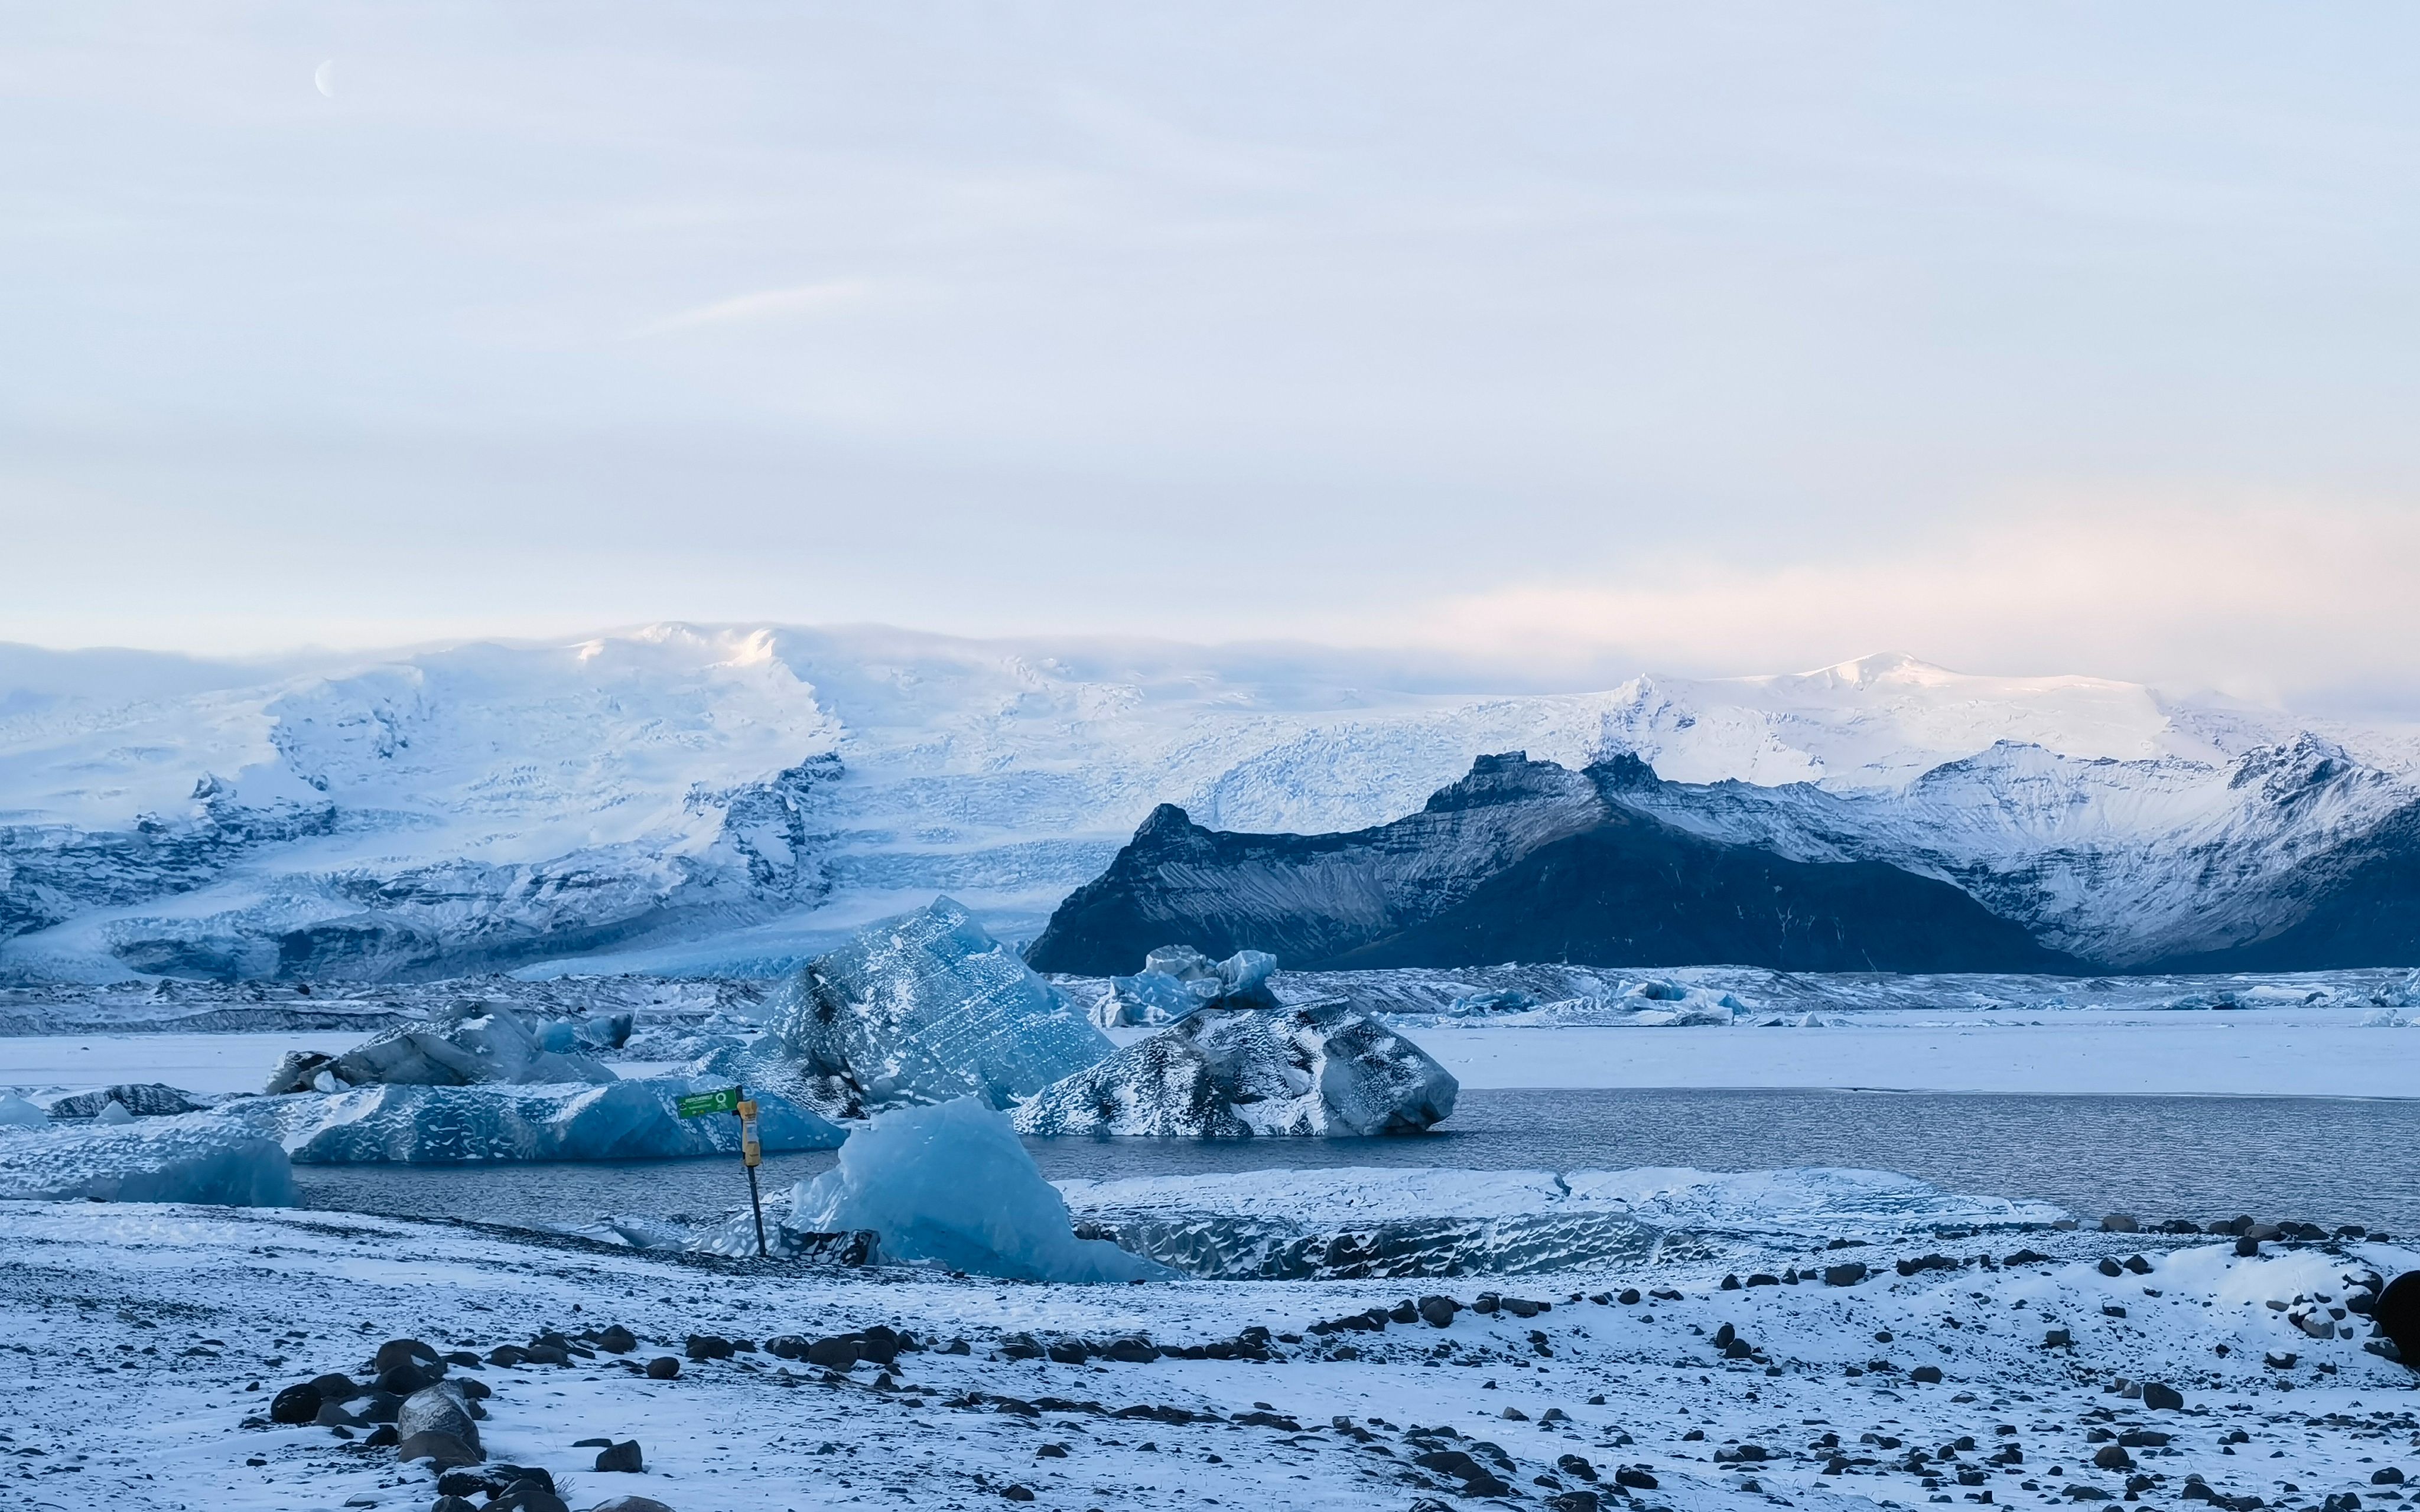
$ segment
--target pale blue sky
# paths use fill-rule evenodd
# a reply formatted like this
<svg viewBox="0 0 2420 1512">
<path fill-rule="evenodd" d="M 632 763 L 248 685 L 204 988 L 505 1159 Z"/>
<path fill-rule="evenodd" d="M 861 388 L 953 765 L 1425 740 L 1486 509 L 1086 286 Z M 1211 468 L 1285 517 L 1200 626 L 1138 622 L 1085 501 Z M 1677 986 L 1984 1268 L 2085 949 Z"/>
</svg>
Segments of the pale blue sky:
<svg viewBox="0 0 2420 1512">
<path fill-rule="evenodd" d="M 2420 686 L 2402 625 L 2420 584 L 2420 13 L 2386 5 L 533 5 L 250 6 L 179 2 L 19 8 L 0 64 L 0 639 L 221 650 L 575 629 L 653 618 L 880 620 L 959 632 L 1079 631 L 1440 645 L 1528 665 L 1738 671 L 1811 665 L 1888 646 L 1979 671 L 2086 671 L 2315 700 L 2399 702 Z"/>
</svg>

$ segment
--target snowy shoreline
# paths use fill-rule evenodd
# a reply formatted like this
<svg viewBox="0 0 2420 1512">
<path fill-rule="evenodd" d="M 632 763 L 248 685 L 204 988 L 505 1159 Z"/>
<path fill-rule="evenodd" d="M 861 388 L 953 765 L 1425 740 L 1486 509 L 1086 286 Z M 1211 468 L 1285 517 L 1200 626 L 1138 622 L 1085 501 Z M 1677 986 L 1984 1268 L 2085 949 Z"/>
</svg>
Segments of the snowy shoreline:
<svg viewBox="0 0 2420 1512">
<path fill-rule="evenodd" d="M 1669 1261 L 1572 1271 L 1500 1286 L 1552 1307 L 1318 1334 L 1310 1325 L 1436 1292 L 1467 1304 L 1492 1283 L 1466 1280 L 1063 1287 L 660 1256 L 344 1213 L 0 1203 L 0 1345 L 18 1352 L 5 1484 L 30 1507 L 425 1508 L 433 1475 L 324 1427 L 267 1426 L 267 1398 L 284 1382 L 350 1369 L 388 1336 L 481 1352 L 545 1329 L 629 1328 L 642 1341 L 635 1354 L 473 1370 L 494 1389 L 482 1432 L 491 1460 L 549 1467 L 573 1506 L 638 1492 L 687 1512 L 857 1504 L 995 1505 L 1018 1486 L 1046 1507 L 1396 1506 L 1466 1494 L 1452 1447 L 1532 1503 L 1582 1490 L 1643 1508 L 1903 1506 L 1990 1489 L 1998 1503 L 2048 1506 L 2143 1480 L 2147 1498 L 2172 1504 L 2193 1475 L 2222 1494 L 2293 1508 L 2348 1490 L 2392 1507 L 2401 1490 L 2372 1480 L 2382 1466 L 2420 1471 L 2412 1374 L 2343 1337 L 2316 1340 L 2295 1324 L 2345 1299 L 2350 1274 L 2410 1269 L 2420 1251 L 2377 1244 L 2310 1245 L 2241 1259 L 2228 1242 L 2085 1232 L 2027 1235 L 2039 1261 L 2007 1264 L 2015 1238 L 1912 1235 L 1847 1251 L 1877 1273 L 1854 1285 L 1721 1286 L 1725 1262 Z M 815 1336 L 878 1323 L 970 1350 L 903 1353 L 882 1379 L 862 1364 L 844 1376 L 755 1352 L 682 1363 L 677 1380 L 652 1381 L 625 1362 L 682 1353 L 689 1335 Z M 1267 1357 L 1119 1363 L 1004 1358 L 1009 1335 L 1212 1343 L 1265 1328 Z M 588 1437 L 640 1440 L 644 1473 L 593 1473 Z M 2118 1381 L 2172 1385 L 2183 1409 L 2150 1412 Z M 1658 1483 L 1617 1494 L 1613 1471 L 1626 1465 Z M 1891 1263 L 1944 1251 L 1947 1258 L 1901 1276 Z M 2149 1274 L 2097 1266 L 2141 1254 Z"/>
</svg>

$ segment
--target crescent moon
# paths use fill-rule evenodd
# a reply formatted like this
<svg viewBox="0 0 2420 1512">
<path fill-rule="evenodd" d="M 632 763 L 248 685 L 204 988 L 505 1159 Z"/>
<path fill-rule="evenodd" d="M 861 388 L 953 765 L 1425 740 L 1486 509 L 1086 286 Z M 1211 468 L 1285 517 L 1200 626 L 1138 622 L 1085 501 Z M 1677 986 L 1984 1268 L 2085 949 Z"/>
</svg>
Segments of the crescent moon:
<svg viewBox="0 0 2420 1512">
<path fill-rule="evenodd" d="M 334 59 L 322 61 L 314 71 L 313 80 L 316 88 L 323 97 L 331 99 L 334 97 Z"/>
</svg>

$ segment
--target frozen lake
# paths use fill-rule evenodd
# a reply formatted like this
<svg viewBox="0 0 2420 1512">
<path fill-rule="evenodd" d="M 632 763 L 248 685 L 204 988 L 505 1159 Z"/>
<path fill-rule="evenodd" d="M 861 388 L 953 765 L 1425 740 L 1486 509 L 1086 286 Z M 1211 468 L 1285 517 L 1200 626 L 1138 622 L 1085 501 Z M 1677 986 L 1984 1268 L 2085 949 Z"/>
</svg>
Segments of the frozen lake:
<svg viewBox="0 0 2420 1512">
<path fill-rule="evenodd" d="M 2420 1231 L 2420 1184 L 2412 1180 L 2411 1152 L 2420 1146 L 2420 1102 L 2351 1099 L 2064 1096 L 1655 1089 L 1467 1090 L 1448 1132 L 1400 1139 L 1028 1141 L 1044 1171 L 1056 1180 L 1342 1165 L 1575 1169 L 1679 1165 L 1722 1170 L 1830 1165 L 1904 1171 L 1957 1192 L 2052 1200 L 2084 1215 L 2128 1211 L 2149 1220 L 2182 1215 L 2204 1222 L 2239 1213 Z M 729 1160 L 475 1167 L 297 1166 L 297 1179 L 313 1206 L 520 1225 L 582 1224 L 606 1214 L 711 1217 L 745 1204 L 743 1171 Z M 831 1165 L 830 1151 L 769 1157 L 762 1173 L 768 1194 Z"/>
</svg>

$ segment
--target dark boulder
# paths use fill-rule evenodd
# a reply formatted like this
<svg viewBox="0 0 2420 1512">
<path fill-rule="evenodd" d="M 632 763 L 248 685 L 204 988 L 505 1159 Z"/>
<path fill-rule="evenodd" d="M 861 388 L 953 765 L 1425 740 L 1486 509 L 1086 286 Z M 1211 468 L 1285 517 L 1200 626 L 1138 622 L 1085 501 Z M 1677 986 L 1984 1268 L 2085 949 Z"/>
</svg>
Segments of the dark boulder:
<svg viewBox="0 0 2420 1512">
<path fill-rule="evenodd" d="M 299 1383 L 282 1389 L 272 1397 L 269 1417 L 272 1423 L 287 1425 L 306 1425 L 315 1422 L 324 1399 L 316 1384 Z"/>
<path fill-rule="evenodd" d="M 2405 1365 L 2420 1371 L 2420 1270 L 2398 1275 L 2381 1291 L 2371 1308 L 2371 1316 L 2378 1332 L 2393 1342 Z"/>
<path fill-rule="evenodd" d="M 599 1452 L 595 1462 L 595 1469 L 599 1472 L 639 1473 L 644 1471 L 644 1458 L 641 1446 L 636 1440 L 626 1440 L 612 1444 Z"/>
<path fill-rule="evenodd" d="M 407 1461 L 427 1459 L 441 1471 L 478 1463 L 484 1458 L 480 1451 L 470 1443 L 451 1434 L 429 1431 L 401 1438 L 397 1447 L 397 1459 Z"/>
</svg>

